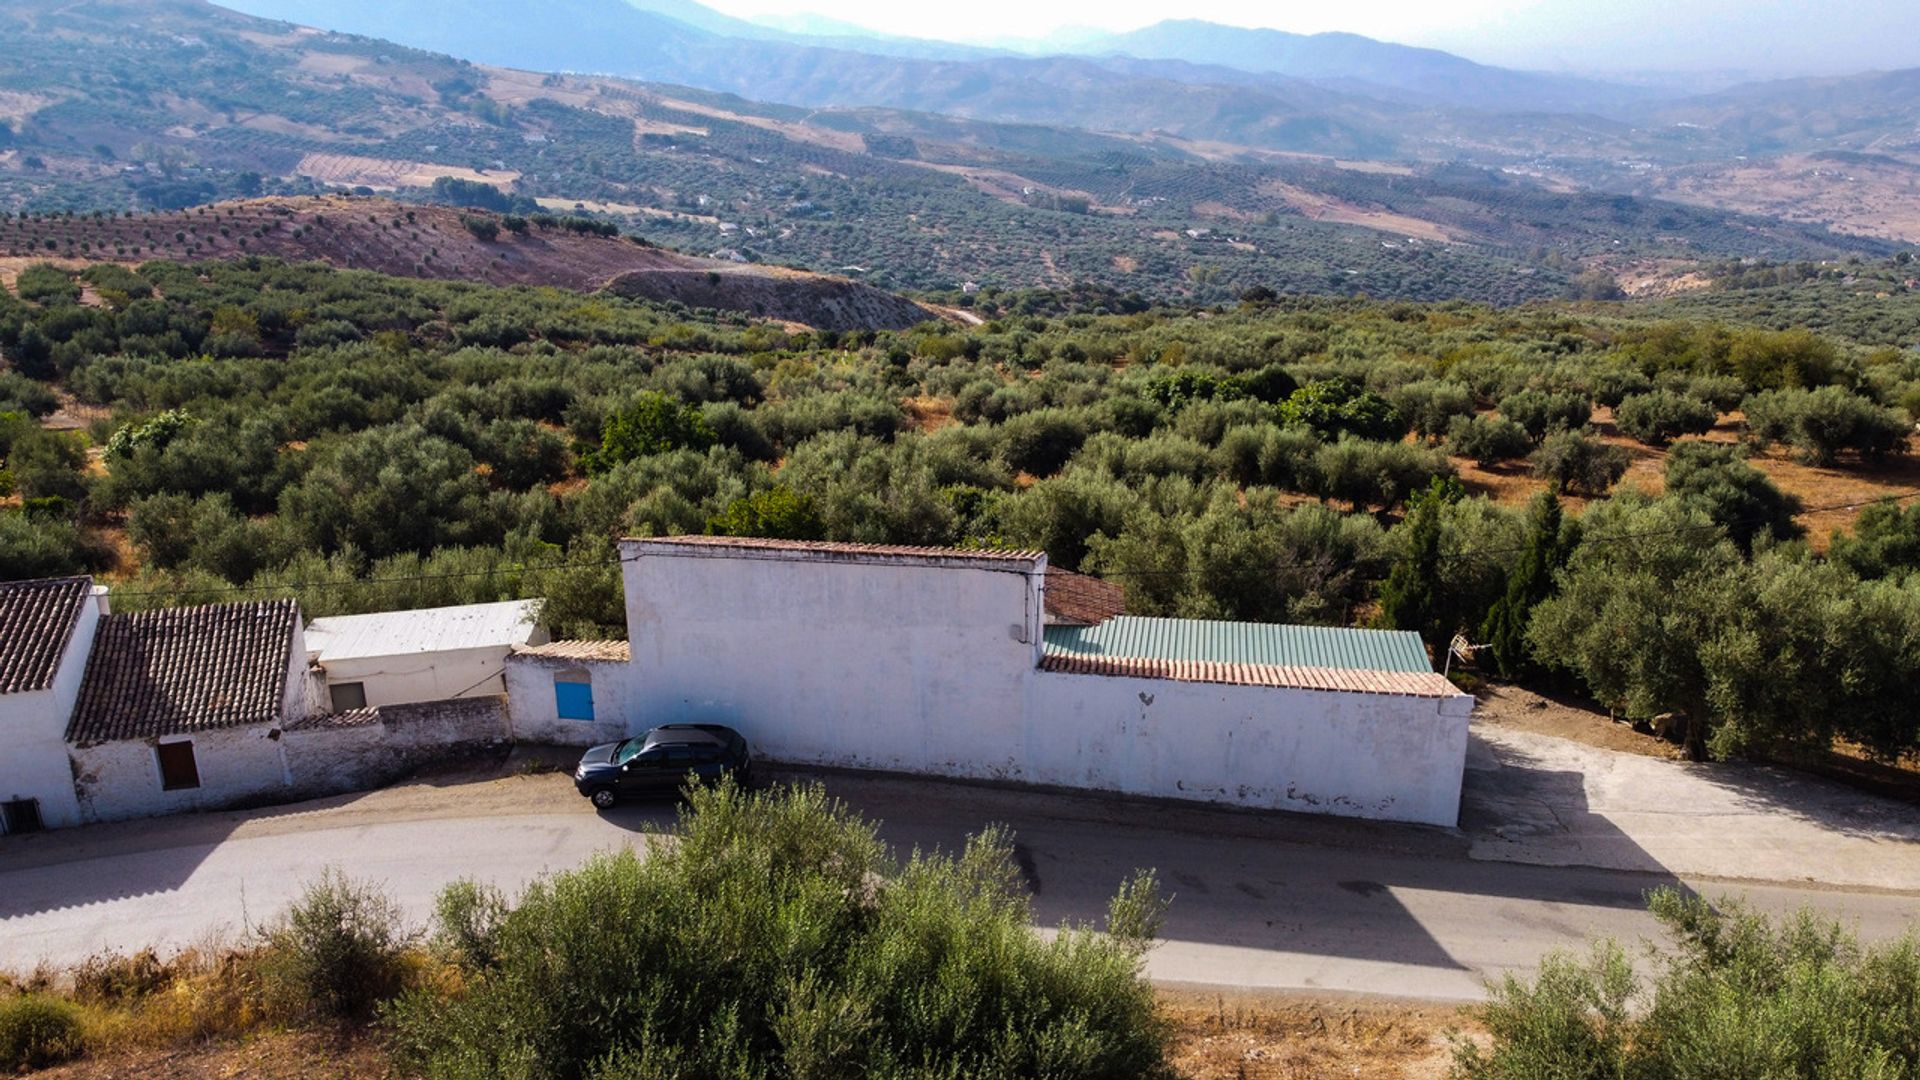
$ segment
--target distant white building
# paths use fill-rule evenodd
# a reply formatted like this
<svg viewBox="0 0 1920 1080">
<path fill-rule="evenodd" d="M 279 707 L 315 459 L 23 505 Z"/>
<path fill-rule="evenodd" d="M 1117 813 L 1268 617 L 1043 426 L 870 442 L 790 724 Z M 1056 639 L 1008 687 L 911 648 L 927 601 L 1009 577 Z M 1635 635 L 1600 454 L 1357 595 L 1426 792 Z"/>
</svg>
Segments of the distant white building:
<svg viewBox="0 0 1920 1080">
<path fill-rule="evenodd" d="M 735 727 L 767 758 L 779 761 L 1048 785 L 1449 826 L 1457 821 L 1472 699 L 1434 671 L 1416 634 L 1135 618 L 1117 615 L 1112 588 L 1049 573 L 1044 554 L 700 537 L 625 540 L 621 545 L 628 629 L 627 642 L 569 642 L 518 650 L 508 663 L 509 710 L 516 738 L 579 744 L 607 741 L 671 722 L 719 722 Z M 1072 596 L 1069 603 L 1048 602 L 1055 588 Z"/>
<path fill-rule="evenodd" d="M 505 602 L 319 618 L 305 629 L 306 646 L 324 705 L 332 712 L 505 693 L 504 662 L 513 647 L 545 643 L 549 637 L 540 625 L 538 601 Z"/>
</svg>

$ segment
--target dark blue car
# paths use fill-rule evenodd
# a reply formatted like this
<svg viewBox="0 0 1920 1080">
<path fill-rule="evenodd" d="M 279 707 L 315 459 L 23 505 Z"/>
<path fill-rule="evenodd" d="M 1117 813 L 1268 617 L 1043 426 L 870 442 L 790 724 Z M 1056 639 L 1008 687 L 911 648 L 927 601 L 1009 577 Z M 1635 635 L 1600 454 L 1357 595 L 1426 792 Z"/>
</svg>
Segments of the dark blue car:
<svg viewBox="0 0 1920 1080">
<path fill-rule="evenodd" d="M 744 787 L 751 783 L 751 757 L 745 739 L 729 727 L 707 724 L 672 724 L 655 728 L 644 735 L 594 747 L 586 752 L 573 775 L 577 790 L 602 810 L 624 800 L 675 796 L 690 774 L 701 783 L 713 784 L 730 775 Z"/>
</svg>

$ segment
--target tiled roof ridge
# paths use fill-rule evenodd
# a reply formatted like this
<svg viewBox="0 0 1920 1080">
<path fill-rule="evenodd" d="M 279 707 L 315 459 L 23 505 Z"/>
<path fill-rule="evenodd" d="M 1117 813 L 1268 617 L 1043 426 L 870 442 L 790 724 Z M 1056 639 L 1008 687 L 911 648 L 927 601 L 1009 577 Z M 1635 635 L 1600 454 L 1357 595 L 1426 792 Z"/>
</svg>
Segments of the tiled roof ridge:
<svg viewBox="0 0 1920 1080">
<path fill-rule="evenodd" d="M 1030 563 L 1042 557 L 1044 553 L 1036 550 L 971 549 L 965 548 L 828 541 L 785 540 L 768 538 L 701 535 L 681 535 L 662 537 L 624 537 L 624 542 L 662 544 L 700 548 L 734 548 L 748 550 L 786 551 L 910 558 L 957 558 Z"/>
<path fill-rule="evenodd" d="M 1125 614 L 1125 590 L 1120 584 L 1077 572 L 1049 565 L 1045 578 L 1045 605 L 1047 612 L 1067 621 L 1093 625 Z"/>
<path fill-rule="evenodd" d="M 625 662 L 630 659 L 631 646 L 629 641 L 622 639 L 560 639 L 537 645 L 515 645 L 509 655 L 588 662 Z"/>
<path fill-rule="evenodd" d="M 66 737 L 72 742 L 91 743 L 207 731 L 278 720 L 287 689 L 293 636 L 300 624 L 297 601 L 284 599 L 162 608 L 102 617 Z"/>
<path fill-rule="evenodd" d="M 37 692 L 48 689 L 52 684 L 82 611 L 92 592 L 93 580 L 86 576 L 67 576 L 0 583 L 0 694 Z"/>
<path fill-rule="evenodd" d="M 1054 653 L 1043 656 L 1040 669 L 1058 673 L 1131 677 L 1220 684 L 1337 691 L 1447 699 L 1463 693 L 1442 675 L 1433 672 L 1419 673 L 1337 668 L 1235 663 L 1131 657 L 1078 655 Z"/>
</svg>

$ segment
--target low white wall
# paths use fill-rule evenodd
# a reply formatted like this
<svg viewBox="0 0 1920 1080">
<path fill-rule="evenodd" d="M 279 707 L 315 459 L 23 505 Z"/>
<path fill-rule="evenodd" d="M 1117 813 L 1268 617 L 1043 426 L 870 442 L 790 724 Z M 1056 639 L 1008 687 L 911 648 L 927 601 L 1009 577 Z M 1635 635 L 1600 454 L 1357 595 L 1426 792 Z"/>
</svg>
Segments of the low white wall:
<svg viewBox="0 0 1920 1080">
<path fill-rule="evenodd" d="M 1452 826 L 1457 823 L 1472 697 L 1438 699 L 1320 690 L 1303 690 L 1034 671 L 1032 675 L 1022 779 L 1034 782 L 1268 808 Z"/>
<path fill-rule="evenodd" d="M 638 720 L 634 701 L 635 671 L 631 664 L 600 661 L 588 662 L 515 655 L 504 665 L 509 725 L 515 741 L 585 747 L 618 740 L 652 726 Z M 595 715 L 593 722 L 559 718 L 554 687 L 554 674 L 567 671 L 586 671 L 590 677 Z"/>
<path fill-rule="evenodd" d="M 462 697 L 487 697 L 505 692 L 502 675 L 509 649 L 501 646 L 384 657 L 365 657 L 325 662 L 324 684 L 362 682 L 368 706 L 430 702 Z M 320 703 L 323 710 L 332 708 L 325 697 Z"/>
<path fill-rule="evenodd" d="M 259 724 L 176 737 L 116 741 L 71 749 L 75 781 L 84 819 L 91 822 L 119 820 L 217 808 L 284 796 L 290 784 L 279 727 L 274 724 Z M 201 786 L 191 789 L 162 791 L 156 745 L 186 740 L 192 743 Z"/>
<path fill-rule="evenodd" d="M 380 707 L 376 719 L 349 726 L 323 726 L 285 731 L 283 741 L 288 770 L 289 798 L 302 798 L 371 788 L 392 782 L 421 766 L 475 750 L 510 743 L 503 697 L 494 696 Z"/>
</svg>

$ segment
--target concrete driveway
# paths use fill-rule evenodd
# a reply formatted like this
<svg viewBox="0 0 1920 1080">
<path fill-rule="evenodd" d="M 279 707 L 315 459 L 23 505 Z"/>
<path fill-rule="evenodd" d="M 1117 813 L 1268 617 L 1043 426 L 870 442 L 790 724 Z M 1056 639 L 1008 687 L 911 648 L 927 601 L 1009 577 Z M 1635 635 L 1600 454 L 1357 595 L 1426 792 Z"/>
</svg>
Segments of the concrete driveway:
<svg viewBox="0 0 1920 1080">
<path fill-rule="evenodd" d="M 1478 725 L 1471 740 L 1461 823 L 1474 858 L 1555 866 L 1587 866 L 1722 878 L 1920 891 L 1920 809 L 1808 775 L 1777 768 L 1734 763 L 1686 763 L 1597 748 L 1552 736 Z"/>
<path fill-rule="evenodd" d="M 1479 997 L 1483 978 L 1531 967 L 1543 952 L 1601 935 L 1631 940 L 1657 932 L 1642 907 L 1645 891 L 1663 885 L 1742 897 L 1768 912 L 1813 907 L 1851 921 L 1870 939 L 1897 936 L 1920 909 L 1913 892 L 1758 881 L 1750 869 L 1793 863 L 1787 844 L 1832 842 L 1829 831 L 1780 833 L 1773 861 L 1741 865 L 1725 877 L 1661 865 L 1655 852 L 1710 863 L 1703 841 L 1660 842 L 1660 815 L 1609 810 L 1614 773 L 1633 778 L 1641 766 L 1616 761 L 1575 785 L 1560 766 L 1583 759 L 1577 750 L 1500 737 L 1479 739 L 1465 832 L 847 774 L 821 776 L 830 791 L 882 825 L 882 836 L 899 848 L 953 848 L 989 822 L 1011 826 L 1039 925 L 1098 920 L 1115 887 L 1138 866 L 1156 867 L 1173 901 L 1163 943 L 1150 958 L 1149 975 L 1168 983 L 1359 992 L 1447 1000 Z M 325 864 L 384 883 L 413 917 L 424 920 L 436 891 L 453 877 L 478 876 L 511 889 L 603 850 L 644 844 L 644 830 L 672 819 L 667 807 L 623 808 L 599 815 L 574 794 L 566 776 L 456 776 L 276 810 L 206 815 L 0 839 L 0 968 L 72 963 L 98 950 L 189 945 L 210 935 L 237 935 L 277 914 Z M 1707 780 L 1682 767 L 1648 774 L 1665 784 Z M 1763 827 L 1774 814 L 1729 814 Z M 1910 811 L 1881 830 L 1913 827 Z M 1570 866 L 1586 856 L 1600 867 Z"/>
</svg>

